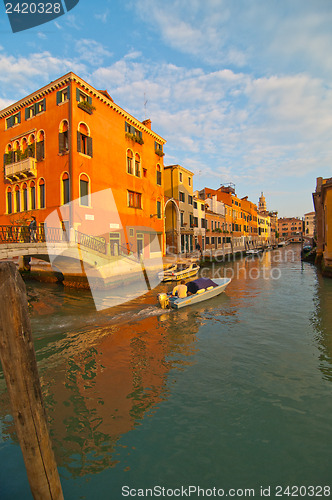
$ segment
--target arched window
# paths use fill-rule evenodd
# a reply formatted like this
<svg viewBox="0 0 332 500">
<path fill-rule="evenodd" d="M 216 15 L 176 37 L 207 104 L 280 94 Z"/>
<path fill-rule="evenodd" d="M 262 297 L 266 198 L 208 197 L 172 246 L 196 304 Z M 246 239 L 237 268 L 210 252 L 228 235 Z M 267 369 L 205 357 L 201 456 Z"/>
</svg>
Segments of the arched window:
<svg viewBox="0 0 332 500">
<path fill-rule="evenodd" d="M 70 186 L 69 175 L 66 171 L 62 176 L 61 185 L 62 192 L 61 197 L 62 204 L 66 204 L 69 203 L 70 199 Z"/>
<path fill-rule="evenodd" d="M 41 209 L 46 207 L 46 202 L 45 183 L 44 179 L 40 179 L 38 184 L 39 192 L 39 208 L 41 208 Z"/>
<path fill-rule="evenodd" d="M 157 164 L 156 171 L 156 181 L 157 185 L 160 185 L 160 187 L 162 183 L 161 172 L 161 168 L 159 164 Z"/>
<path fill-rule="evenodd" d="M 34 134 L 32 134 L 29 136 L 28 143 L 28 157 L 30 157 L 34 158 L 35 156 L 35 138 Z"/>
<path fill-rule="evenodd" d="M 18 185 L 15 188 L 15 198 L 16 208 L 16 212 L 20 212 L 21 210 L 21 204 L 20 189 Z"/>
<path fill-rule="evenodd" d="M 85 174 L 81 174 L 80 177 L 80 205 L 85 206 L 89 206 L 89 204 L 90 182 L 88 176 Z"/>
<path fill-rule="evenodd" d="M 21 142 L 21 146 L 22 156 L 24 159 L 26 156 L 26 151 L 28 146 L 27 139 L 24 137 Z"/>
<path fill-rule="evenodd" d="M 13 163 L 15 163 L 19 161 L 20 159 L 20 154 L 21 154 L 20 150 L 20 146 L 18 141 L 17 140 L 14 144 L 13 149 L 13 153 L 12 157 L 13 159 Z"/>
<path fill-rule="evenodd" d="M 13 212 L 12 199 L 12 190 L 9 186 L 7 189 L 6 197 L 7 205 L 7 214 L 11 214 Z"/>
<path fill-rule="evenodd" d="M 13 155 L 12 148 L 11 144 L 7 144 L 5 151 L 4 158 L 4 165 L 8 165 L 12 163 L 13 161 Z"/>
<path fill-rule="evenodd" d="M 38 132 L 37 136 L 36 153 L 36 157 L 37 161 L 41 161 L 45 159 L 45 134 L 43 130 L 42 130 Z"/>
<path fill-rule="evenodd" d="M 133 153 L 129 148 L 127 151 L 127 173 L 132 174 L 133 174 Z"/>
<path fill-rule="evenodd" d="M 92 157 L 92 139 L 90 135 L 89 129 L 87 125 L 81 122 L 78 129 L 77 134 L 77 151 L 84 154 L 89 156 Z"/>
<path fill-rule="evenodd" d="M 25 182 L 23 185 L 23 211 L 27 211 L 28 209 L 28 194 L 27 185 Z"/>
<path fill-rule="evenodd" d="M 36 191 L 35 182 L 33 181 L 31 181 L 30 186 L 30 208 L 31 210 L 35 210 L 36 208 Z"/>
<path fill-rule="evenodd" d="M 69 125 L 67 120 L 63 120 L 60 124 L 59 131 L 59 153 L 61 154 L 65 154 L 69 149 L 69 134 L 68 136 Z"/>
<path fill-rule="evenodd" d="M 140 157 L 138 153 L 136 153 L 135 156 L 135 176 L 140 177 L 141 175 L 141 166 Z"/>
</svg>

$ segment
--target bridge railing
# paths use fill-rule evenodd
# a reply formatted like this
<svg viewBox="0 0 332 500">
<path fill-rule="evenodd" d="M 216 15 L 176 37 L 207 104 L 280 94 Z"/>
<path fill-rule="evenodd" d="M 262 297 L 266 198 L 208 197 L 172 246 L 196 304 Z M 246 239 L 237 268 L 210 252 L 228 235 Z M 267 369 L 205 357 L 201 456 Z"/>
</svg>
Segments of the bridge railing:
<svg viewBox="0 0 332 500">
<path fill-rule="evenodd" d="M 101 237 L 96 237 L 88 235 L 84 233 L 82 233 L 76 230 L 75 233 L 75 242 L 85 247 L 97 252 L 105 254 L 107 253 L 107 249 L 106 242 L 105 238 Z"/>
</svg>

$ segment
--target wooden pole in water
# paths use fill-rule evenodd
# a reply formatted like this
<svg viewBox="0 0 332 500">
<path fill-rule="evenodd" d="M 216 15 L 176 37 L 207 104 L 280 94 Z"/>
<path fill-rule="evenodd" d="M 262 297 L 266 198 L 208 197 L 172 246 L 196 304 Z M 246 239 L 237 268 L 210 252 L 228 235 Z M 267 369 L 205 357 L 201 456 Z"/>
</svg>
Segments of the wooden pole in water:
<svg viewBox="0 0 332 500">
<path fill-rule="evenodd" d="M 0 357 L 6 382 L 19 441 L 21 447 L 31 491 L 35 500 L 63 500 L 63 494 L 49 434 L 45 409 L 43 403 L 41 389 L 31 331 L 25 285 L 14 263 L 0 263 Z"/>
</svg>

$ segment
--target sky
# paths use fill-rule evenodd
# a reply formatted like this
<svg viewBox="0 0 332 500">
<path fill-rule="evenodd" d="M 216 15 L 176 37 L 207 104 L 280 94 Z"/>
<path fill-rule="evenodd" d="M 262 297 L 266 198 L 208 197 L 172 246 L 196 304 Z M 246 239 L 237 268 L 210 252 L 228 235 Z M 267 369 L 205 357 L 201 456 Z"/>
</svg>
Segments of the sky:
<svg viewBox="0 0 332 500">
<path fill-rule="evenodd" d="M 316 177 L 332 177 L 332 0 L 169 0 L 80 0 L 79 4 L 65 15 L 38 27 L 13 34 L 2 2 L 0 6 L 0 110 L 70 71 L 74 72 L 97 89 L 106 89 L 118 105 L 140 120 L 152 119 L 152 129 L 166 140 L 164 164 L 179 164 L 194 173 L 194 190 L 206 187 L 217 188 L 222 184 L 235 183 L 237 195 L 257 203 L 261 192 L 265 194 L 268 209 L 278 211 L 279 217 L 302 216 L 313 209 L 312 194 L 316 185 Z"/>
</svg>

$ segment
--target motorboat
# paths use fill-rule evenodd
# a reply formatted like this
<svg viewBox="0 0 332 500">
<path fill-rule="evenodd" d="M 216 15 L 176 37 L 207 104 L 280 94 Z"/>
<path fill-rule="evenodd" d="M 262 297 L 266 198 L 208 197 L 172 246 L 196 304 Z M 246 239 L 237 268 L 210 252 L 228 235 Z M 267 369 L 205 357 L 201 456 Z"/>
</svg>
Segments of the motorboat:
<svg viewBox="0 0 332 500">
<path fill-rule="evenodd" d="M 256 256 L 260 254 L 264 250 L 260 249 L 249 249 L 251 250 L 247 250 L 246 253 L 247 256 Z"/>
<path fill-rule="evenodd" d="M 170 307 L 175 309 L 179 309 L 183 307 L 205 301 L 222 293 L 231 281 L 231 278 L 218 278 L 212 280 L 208 278 L 200 278 L 187 283 L 188 294 L 186 297 L 182 298 L 169 294 L 163 293 L 158 294 L 158 300 L 162 308 Z"/>
<path fill-rule="evenodd" d="M 171 281 L 176 281 L 189 278 L 194 276 L 199 272 L 200 266 L 194 262 L 190 264 L 179 264 L 175 265 L 170 268 L 158 273 L 159 280 L 166 282 Z"/>
</svg>

